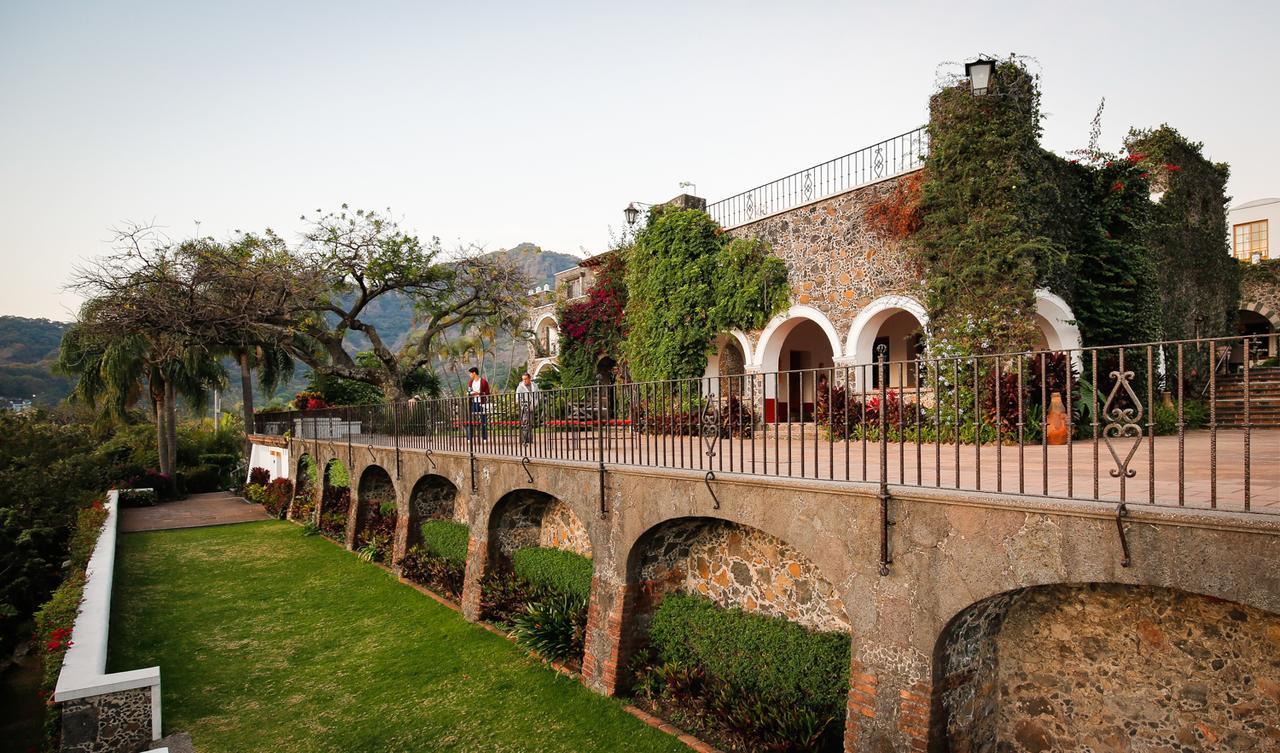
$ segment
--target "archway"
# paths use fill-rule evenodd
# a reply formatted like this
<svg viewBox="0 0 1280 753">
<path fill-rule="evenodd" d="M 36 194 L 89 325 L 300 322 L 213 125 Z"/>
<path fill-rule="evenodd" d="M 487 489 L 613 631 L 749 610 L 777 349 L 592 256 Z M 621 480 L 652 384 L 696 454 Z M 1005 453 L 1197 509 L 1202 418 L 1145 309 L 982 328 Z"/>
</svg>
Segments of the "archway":
<svg viewBox="0 0 1280 753">
<path fill-rule="evenodd" d="M 457 507 L 458 488 L 447 477 L 434 474 L 427 474 L 420 478 L 415 484 L 411 492 L 409 504 L 409 520 L 408 543 L 410 547 L 420 544 L 422 539 L 421 527 L 424 522 L 435 520 L 451 521 L 465 523 L 465 511 Z"/>
<path fill-rule="evenodd" d="M 1237 333 L 1248 339 L 1233 344 L 1230 360 L 1233 367 L 1242 366 L 1247 357 L 1251 366 L 1256 366 L 1280 355 L 1280 338 L 1277 334 L 1280 328 L 1276 321 L 1269 317 L 1266 309 L 1243 308 L 1237 312 Z"/>
<path fill-rule="evenodd" d="M 713 699 L 727 695 L 767 707 L 795 709 L 818 721 L 820 731 L 805 749 L 840 751 L 848 698 L 851 630 L 844 604 L 836 590 L 813 562 L 792 545 L 759 529 L 717 518 L 689 517 L 664 522 L 643 533 L 627 556 L 627 580 L 633 593 L 620 642 L 639 654 L 624 659 L 638 674 L 632 678 L 637 701 L 666 717 L 676 706 L 687 705 L 700 731 L 732 741 L 735 749 L 759 749 L 780 738 L 796 742 L 796 730 L 778 717 L 746 719 Z M 655 681 L 668 677 L 672 666 L 697 678 L 692 694 L 668 689 L 653 690 Z"/>
<path fill-rule="evenodd" d="M 807 306 L 794 306 L 784 315 L 777 317 L 762 334 L 757 351 L 757 366 L 763 375 L 765 422 L 810 421 L 813 417 L 819 380 L 822 374 L 829 374 L 841 352 L 838 334 L 824 313 Z"/>
<path fill-rule="evenodd" d="M 317 508 L 317 496 L 320 486 L 319 472 L 311 455 L 305 453 L 300 456 L 296 467 L 294 496 L 289 509 L 288 519 L 298 521 L 314 521 Z"/>
<path fill-rule="evenodd" d="M 340 459 L 334 458 L 326 463 L 323 478 L 321 497 L 318 513 L 318 525 L 322 534 L 340 542 L 344 541 L 346 527 L 349 516 L 351 500 L 350 478 L 346 467 Z"/>
<path fill-rule="evenodd" d="M 1280 629 L 1280 616 L 1231 602 L 1170 589 L 1112 584 L 1039 586 L 1006 593 L 976 603 L 953 618 L 937 640 L 934 661 L 934 708 L 930 751 L 1059 751 L 1163 749 L 1264 750 L 1280 743 L 1280 664 L 1271 661 Z"/>
<path fill-rule="evenodd" d="M 1063 298 L 1047 290 L 1041 289 L 1035 292 L 1036 305 L 1035 320 L 1037 326 L 1038 338 L 1035 349 L 1043 351 L 1067 351 L 1078 368 L 1082 362 L 1082 339 L 1072 311 Z"/>
<path fill-rule="evenodd" d="M 388 471 L 378 465 L 370 465 L 365 468 L 361 474 L 357 490 L 357 504 L 353 548 L 374 561 L 389 561 L 396 527 L 397 511 L 396 489 Z"/>
<path fill-rule="evenodd" d="M 512 555 L 521 548 L 540 547 L 566 550 L 591 558 L 592 548 L 586 528 L 578 517 L 565 502 L 547 493 L 531 489 L 519 489 L 506 493 L 496 504 L 489 518 L 489 564 L 499 569 L 510 567 Z"/>
<path fill-rule="evenodd" d="M 923 306 L 910 296 L 892 295 L 876 299 L 859 311 L 851 326 L 846 347 L 849 363 L 854 367 L 853 382 L 858 390 L 868 390 L 880 387 L 881 370 L 874 367 L 883 352 L 884 358 L 893 364 L 885 369 L 889 388 L 915 387 L 917 382 L 917 370 L 909 363 L 923 356 L 927 334 L 928 316 Z"/>
<path fill-rule="evenodd" d="M 746 370 L 750 360 L 751 352 L 750 343 L 742 333 L 735 331 L 719 335 L 714 341 L 703 377 L 703 394 L 726 394 L 733 393 L 742 394 Z"/>
<path fill-rule="evenodd" d="M 558 354 L 558 346 L 559 334 L 558 323 L 553 314 L 547 313 L 540 317 L 534 326 L 535 358 L 544 358 L 553 357 Z"/>
</svg>

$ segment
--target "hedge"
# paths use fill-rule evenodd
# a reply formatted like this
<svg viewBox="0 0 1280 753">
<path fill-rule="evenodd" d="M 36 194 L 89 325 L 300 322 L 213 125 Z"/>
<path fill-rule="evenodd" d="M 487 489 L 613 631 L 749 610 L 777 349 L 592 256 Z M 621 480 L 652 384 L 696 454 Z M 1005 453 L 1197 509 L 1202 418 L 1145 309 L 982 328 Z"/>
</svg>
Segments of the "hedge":
<svg viewBox="0 0 1280 753">
<path fill-rule="evenodd" d="M 528 547 L 515 552 L 512 559 L 515 573 L 539 591 L 553 591 L 585 599 L 589 598 L 594 564 L 588 557 L 572 552 L 559 549 L 539 547 Z"/>
<path fill-rule="evenodd" d="M 423 546 L 429 554 L 439 557 L 452 564 L 465 564 L 467 557 L 469 538 L 469 529 L 466 524 L 441 520 L 433 520 L 422 524 L 421 531 Z"/>
<path fill-rule="evenodd" d="M 689 667 L 700 667 L 708 674 L 744 692 L 760 696 L 776 703 L 797 704 L 828 713 L 843 713 L 847 701 L 850 658 L 850 637 L 845 633 L 813 631 L 786 620 L 719 606 L 705 598 L 687 595 L 669 595 L 664 598 L 654 616 L 650 629 L 651 643 L 661 661 Z"/>
</svg>

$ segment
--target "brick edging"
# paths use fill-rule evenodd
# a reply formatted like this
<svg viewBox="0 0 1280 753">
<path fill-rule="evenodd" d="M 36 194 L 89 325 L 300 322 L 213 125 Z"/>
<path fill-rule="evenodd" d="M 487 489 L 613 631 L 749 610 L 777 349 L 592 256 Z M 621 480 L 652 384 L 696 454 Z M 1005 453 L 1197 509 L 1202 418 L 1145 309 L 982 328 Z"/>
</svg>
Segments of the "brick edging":
<svg viewBox="0 0 1280 753">
<path fill-rule="evenodd" d="M 722 753 L 720 750 L 685 732 L 662 719 L 631 704 L 627 704 L 623 707 L 626 712 L 639 719 L 651 727 L 673 736 L 693 750 L 699 753 Z"/>
</svg>

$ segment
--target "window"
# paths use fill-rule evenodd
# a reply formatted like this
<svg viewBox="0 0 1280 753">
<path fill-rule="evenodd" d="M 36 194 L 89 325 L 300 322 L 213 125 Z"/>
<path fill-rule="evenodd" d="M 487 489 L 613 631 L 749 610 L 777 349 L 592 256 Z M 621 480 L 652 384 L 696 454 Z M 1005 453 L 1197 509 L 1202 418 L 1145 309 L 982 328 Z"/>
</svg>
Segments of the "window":
<svg viewBox="0 0 1280 753">
<path fill-rule="evenodd" d="M 1268 231 L 1268 220 L 1259 220 L 1253 222 L 1238 224 L 1233 227 L 1233 242 L 1234 254 L 1239 260 L 1250 261 L 1255 255 L 1264 260 L 1269 258 Z"/>
</svg>

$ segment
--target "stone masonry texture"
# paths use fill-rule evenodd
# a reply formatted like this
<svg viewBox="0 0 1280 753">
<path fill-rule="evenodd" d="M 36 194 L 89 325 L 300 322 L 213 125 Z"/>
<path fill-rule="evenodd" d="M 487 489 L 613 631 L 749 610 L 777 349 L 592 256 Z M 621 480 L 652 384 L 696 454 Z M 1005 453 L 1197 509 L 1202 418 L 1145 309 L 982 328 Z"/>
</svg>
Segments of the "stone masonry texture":
<svg viewBox="0 0 1280 753">
<path fill-rule="evenodd" d="M 139 688 L 69 701 L 62 705 L 62 753 L 134 753 L 148 749 L 151 738 L 151 688 Z"/>
<path fill-rule="evenodd" d="M 473 492 L 467 454 L 402 450 L 395 489 L 407 514 L 410 491 L 426 475 L 444 476 L 459 490 L 454 510 L 472 529 L 462 608 L 470 620 L 479 617 L 479 581 L 492 560 L 519 545 L 589 540 L 594 569 L 582 682 L 598 692 L 617 693 L 654 598 L 682 588 L 741 606 L 749 605 L 811 625 L 847 625 L 852 648 L 846 751 L 1173 751 L 1280 750 L 1274 727 L 1280 716 L 1280 570 L 1280 523 L 1265 515 L 1132 505 L 1124 524 L 1133 561 L 1122 567 L 1113 506 L 962 491 L 894 488 L 889 505 L 890 572 L 878 573 L 879 506 L 874 485 L 721 475 L 713 498 L 701 472 L 609 465 L 603 498 L 595 464 L 539 461 L 528 472 L 517 458 L 481 457 Z M 367 466 L 397 467 L 393 447 L 352 452 L 337 443 L 293 440 L 293 453 L 311 452 L 320 466 L 341 457 L 357 479 Z"/>
</svg>

